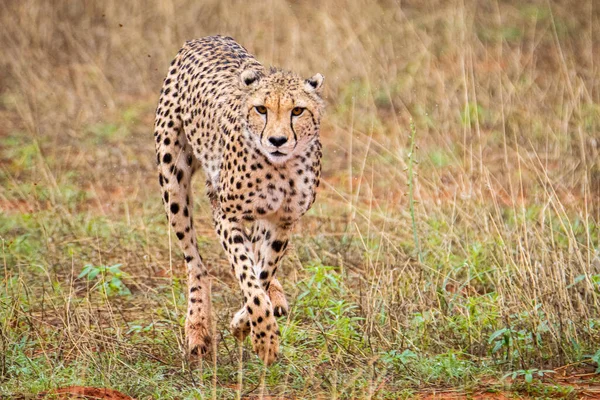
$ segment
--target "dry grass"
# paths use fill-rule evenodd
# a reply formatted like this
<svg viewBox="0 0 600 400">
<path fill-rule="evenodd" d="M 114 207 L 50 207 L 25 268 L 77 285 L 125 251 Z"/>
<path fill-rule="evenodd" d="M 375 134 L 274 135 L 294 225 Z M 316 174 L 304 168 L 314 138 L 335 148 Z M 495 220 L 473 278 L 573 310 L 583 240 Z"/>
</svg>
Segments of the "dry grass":
<svg viewBox="0 0 600 400">
<path fill-rule="evenodd" d="M 266 372 L 265 392 L 302 398 L 395 398 L 424 386 L 455 385 L 467 391 L 483 379 L 514 371 L 519 378 L 569 363 L 588 364 L 600 348 L 598 222 L 600 218 L 600 55 L 598 51 L 600 8 L 593 0 L 548 2 L 382 1 L 270 2 L 199 1 L 5 2 L 0 6 L 0 254 L 5 275 L 0 292 L 0 396 L 78 384 L 113 387 L 139 398 L 233 397 L 237 389 L 239 351 L 226 326 L 240 299 L 210 224 L 208 205 L 200 194 L 195 209 L 201 251 L 211 266 L 219 345 L 217 367 L 205 362 L 201 373 L 190 371 L 181 355 L 184 300 L 183 259 L 171 246 L 158 192 L 151 131 L 153 112 L 166 66 L 185 40 L 217 33 L 233 36 L 265 63 L 289 68 L 307 76 L 319 71 L 326 76 L 328 112 L 321 137 L 325 146 L 324 184 L 315 206 L 299 227 L 293 252 L 283 266 L 282 279 L 292 301 L 292 314 L 285 323 L 283 360 Z M 262 368 L 246 346 L 243 392 L 259 393 Z M 123 264 L 117 272 L 105 271 L 90 281 L 77 277 L 87 263 L 95 267 Z M 411 143 L 410 120 L 415 122 L 415 142 Z M 417 174 L 409 181 L 408 167 Z M 99 290 L 108 281 L 109 293 Z"/>
</svg>

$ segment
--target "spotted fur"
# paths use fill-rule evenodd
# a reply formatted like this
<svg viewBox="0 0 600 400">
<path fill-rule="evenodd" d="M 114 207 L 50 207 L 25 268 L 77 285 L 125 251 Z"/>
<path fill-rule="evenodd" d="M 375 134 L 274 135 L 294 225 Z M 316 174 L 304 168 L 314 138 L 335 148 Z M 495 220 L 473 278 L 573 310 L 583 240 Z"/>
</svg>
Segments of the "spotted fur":
<svg viewBox="0 0 600 400">
<path fill-rule="evenodd" d="M 276 69 L 267 70 L 241 46 L 229 37 L 214 36 L 186 42 L 171 64 L 162 89 L 156 113 L 155 126 L 156 154 L 163 201 L 168 217 L 185 257 L 188 279 L 188 308 L 185 327 L 189 354 L 205 355 L 210 349 L 211 304 L 208 271 L 198 251 L 192 216 L 191 178 L 196 170 L 202 169 L 206 179 L 207 192 L 211 202 L 215 228 L 243 293 L 244 305 L 235 315 L 231 324 L 232 333 L 241 340 L 250 333 L 254 350 L 267 365 L 277 358 L 279 343 L 279 330 L 275 317 L 287 314 L 288 307 L 281 285 L 274 276 L 288 245 L 291 228 L 314 202 L 320 176 L 321 145 L 319 141 L 319 128 L 323 104 L 320 93 L 324 78 L 319 74 L 305 80 L 292 73 Z"/>
</svg>

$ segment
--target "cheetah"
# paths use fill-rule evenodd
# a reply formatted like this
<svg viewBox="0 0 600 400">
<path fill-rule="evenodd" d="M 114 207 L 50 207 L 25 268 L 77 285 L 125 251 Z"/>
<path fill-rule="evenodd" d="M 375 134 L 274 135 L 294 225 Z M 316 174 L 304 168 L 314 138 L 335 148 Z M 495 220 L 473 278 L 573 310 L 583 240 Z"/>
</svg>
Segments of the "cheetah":
<svg viewBox="0 0 600 400">
<path fill-rule="evenodd" d="M 230 326 L 232 334 L 241 341 L 250 334 L 254 351 L 266 365 L 272 364 L 278 357 L 280 334 L 276 318 L 288 313 L 288 305 L 281 285 L 274 275 L 287 248 L 291 231 L 295 224 L 313 205 L 320 180 L 322 149 L 319 138 L 320 123 L 324 105 L 322 94 L 324 77 L 319 73 L 305 80 L 294 73 L 275 68 L 267 69 L 231 37 L 212 36 L 186 42 L 171 64 L 162 88 L 156 113 L 155 128 L 156 153 L 162 198 L 169 222 L 175 233 L 186 261 L 188 288 L 188 301 L 185 328 L 188 354 L 202 357 L 211 350 L 211 288 L 207 269 L 198 250 L 192 215 L 192 175 L 199 169 L 203 169 L 215 229 L 243 294 L 243 306 L 234 316 Z"/>
</svg>

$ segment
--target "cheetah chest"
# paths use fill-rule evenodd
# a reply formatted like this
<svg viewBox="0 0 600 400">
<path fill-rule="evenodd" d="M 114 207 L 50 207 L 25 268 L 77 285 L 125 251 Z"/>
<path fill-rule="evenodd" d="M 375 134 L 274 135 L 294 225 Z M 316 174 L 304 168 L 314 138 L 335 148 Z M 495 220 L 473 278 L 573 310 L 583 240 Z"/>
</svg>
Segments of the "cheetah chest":
<svg viewBox="0 0 600 400">
<path fill-rule="evenodd" d="M 314 200 L 316 187 L 318 182 L 318 160 L 311 157 L 300 156 L 281 166 L 267 166 L 259 162 L 249 163 L 248 168 L 251 173 L 236 177 L 234 173 L 224 187 L 227 194 L 220 197 L 228 200 L 220 202 L 225 212 L 232 212 L 247 220 L 266 218 L 279 220 L 283 225 L 291 225 L 301 217 L 310 207 Z"/>
</svg>

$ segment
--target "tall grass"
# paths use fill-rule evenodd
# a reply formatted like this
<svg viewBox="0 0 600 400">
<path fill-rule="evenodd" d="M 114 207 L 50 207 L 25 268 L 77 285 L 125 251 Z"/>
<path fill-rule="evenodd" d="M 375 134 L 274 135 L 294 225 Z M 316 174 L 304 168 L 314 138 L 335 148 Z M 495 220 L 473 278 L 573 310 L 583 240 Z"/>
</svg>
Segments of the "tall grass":
<svg viewBox="0 0 600 400">
<path fill-rule="evenodd" d="M 282 323 L 283 359 L 263 377 L 265 393 L 314 398 L 394 397 L 430 385 L 457 385 L 468 389 L 483 376 L 502 376 L 507 372 L 542 371 L 570 363 L 588 362 L 600 347 L 598 226 L 600 189 L 600 54 L 597 49 L 600 9 L 593 0 L 544 2 L 396 1 L 267 2 L 201 1 L 147 2 L 140 1 L 46 2 L 6 1 L 0 7 L 0 259 L 5 276 L 0 291 L 0 393 L 33 392 L 72 384 L 110 386 L 142 398 L 233 396 L 260 392 L 262 368 L 246 344 L 241 356 L 226 327 L 240 300 L 212 228 L 201 182 L 197 181 L 195 216 L 201 250 L 211 269 L 218 346 L 217 366 L 206 360 L 200 376 L 182 358 L 185 273 L 181 254 L 171 246 L 157 188 L 151 128 L 158 92 L 168 64 L 185 40 L 218 33 L 233 36 L 262 61 L 310 76 L 318 71 L 325 74 L 328 109 L 321 134 L 324 145 L 324 184 L 315 206 L 298 227 L 293 249 L 279 272 L 293 308 L 288 320 Z M 88 264 L 102 273 L 78 277 Z M 243 388 L 236 385 L 243 364 Z"/>
</svg>

